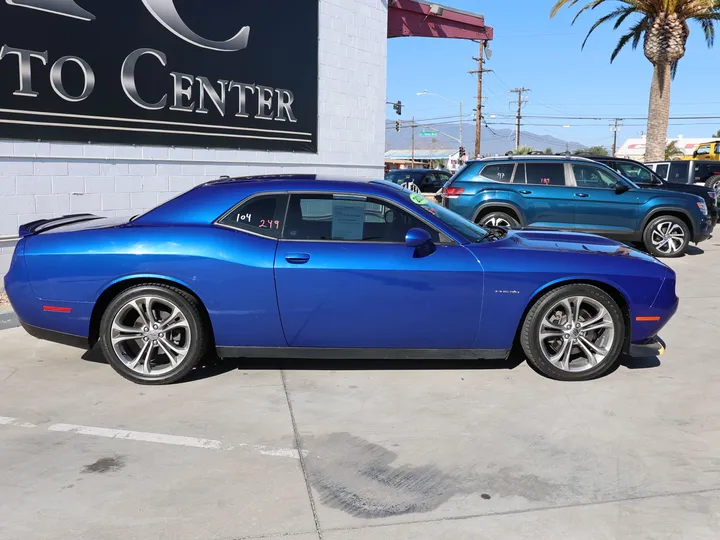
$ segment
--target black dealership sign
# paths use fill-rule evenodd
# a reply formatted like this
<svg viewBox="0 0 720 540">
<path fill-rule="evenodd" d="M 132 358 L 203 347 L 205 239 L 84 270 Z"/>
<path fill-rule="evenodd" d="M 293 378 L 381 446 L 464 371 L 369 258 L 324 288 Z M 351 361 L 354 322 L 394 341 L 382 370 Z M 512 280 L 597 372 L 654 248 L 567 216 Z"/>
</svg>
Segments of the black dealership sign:
<svg viewBox="0 0 720 540">
<path fill-rule="evenodd" d="M 0 138 L 235 148 L 309 152 L 317 152 L 318 80 L 318 0 L 0 0 Z"/>
</svg>

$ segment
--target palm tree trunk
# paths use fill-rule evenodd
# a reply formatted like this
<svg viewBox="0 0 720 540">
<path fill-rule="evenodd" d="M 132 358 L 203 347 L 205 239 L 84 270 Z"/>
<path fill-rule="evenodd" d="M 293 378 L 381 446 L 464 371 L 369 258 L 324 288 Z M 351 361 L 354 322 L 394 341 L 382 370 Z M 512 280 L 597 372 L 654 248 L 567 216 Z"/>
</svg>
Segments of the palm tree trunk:
<svg viewBox="0 0 720 540">
<path fill-rule="evenodd" d="M 648 120 L 645 161 L 664 161 L 667 142 L 667 136 L 670 107 L 671 67 L 666 64 L 654 64 L 653 77 L 651 87 Z"/>
</svg>

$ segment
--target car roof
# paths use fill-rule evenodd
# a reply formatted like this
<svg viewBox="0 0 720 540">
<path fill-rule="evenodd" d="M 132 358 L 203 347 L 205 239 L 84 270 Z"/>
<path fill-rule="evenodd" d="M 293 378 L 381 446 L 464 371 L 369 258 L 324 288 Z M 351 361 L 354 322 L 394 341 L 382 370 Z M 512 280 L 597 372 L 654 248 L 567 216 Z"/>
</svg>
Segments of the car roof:
<svg viewBox="0 0 720 540">
<path fill-rule="evenodd" d="M 477 160 L 468 160 L 468 163 L 479 163 L 499 161 L 567 161 L 590 162 L 593 160 L 581 156 L 549 155 L 534 155 L 525 154 L 521 155 L 499 156 L 488 157 Z"/>
<path fill-rule="evenodd" d="M 403 188 L 393 183 L 380 179 L 374 180 L 351 177 L 344 177 L 307 174 L 290 174 L 286 175 L 270 175 L 230 178 L 222 178 L 204 183 L 135 218 L 132 222 L 137 225 L 210 225 L 220 216 L 250 196 L 263 193 L 308 192 L 330 190 L 341 193 L 345 192 L 362 195 L 375 196 L 382 194 L 392 198 L 398 197 Z"/>
<path fill-rule="evenodd" d="M 387 174 L 395 172 L 399 172 L 403 173 L 410 172 L 442 172 L 447 173 L 451 172 L 446 170 L 440 169 L 435 169 L 415 168 L 409 168 L 405 169 L 391 169 Z"/>
</svg>

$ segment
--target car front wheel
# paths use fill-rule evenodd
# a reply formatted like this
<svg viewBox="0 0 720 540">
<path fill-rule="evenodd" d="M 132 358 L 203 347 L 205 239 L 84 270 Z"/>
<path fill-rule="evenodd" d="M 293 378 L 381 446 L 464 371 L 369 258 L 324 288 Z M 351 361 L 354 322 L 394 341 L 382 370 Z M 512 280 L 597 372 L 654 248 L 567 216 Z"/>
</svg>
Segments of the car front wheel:
<svg viewBox="0 0 720 540">
<path fill-rule="evenodd" d="M 661 257 L 668 258 L 678 257 L 684 254 L 691 239 L 690 229 L 683 220 L 675 216 L 661 216 L 652 220 L 645 229 L 643 236 L 643 242 L 645 247 L 650 254 L 659 258 Z"/>
<path fill-rule="evenodd" d="M 530 364 L 539 372 L 552 379 L 568 381 L 590 380 L 602 376 L 616 364 L 621 353 L 625 337 L 625 323 L 621 310 L 613 298 L 601 289 L 587 284 L 573 284 L 558 288 L 546 294 L 535 303 L 526 317 L 521 332 L 521 344 Z"/>
<path fill-rule="evenodd" d="M 205 354 L 208 339 L 201 314 L 199 302 L 194 297 L 179 289 L 161 284 L 149 284 L 131 287 L 119 294 L 105 310 L 100 327 L 100 345 L 107 360 L 120 375 L 136 383 L 157 385 L 173 383 L 185 377 Z"/>
</svg>

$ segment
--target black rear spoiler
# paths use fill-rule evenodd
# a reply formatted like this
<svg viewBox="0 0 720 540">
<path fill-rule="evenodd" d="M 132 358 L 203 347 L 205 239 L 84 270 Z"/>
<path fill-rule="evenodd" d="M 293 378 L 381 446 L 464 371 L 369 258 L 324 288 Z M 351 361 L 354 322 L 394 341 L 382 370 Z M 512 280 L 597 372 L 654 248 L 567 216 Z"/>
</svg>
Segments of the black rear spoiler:
<svg viewBox="0 0 720 540">
<path fill-rule="evenodd" d="M 56 218 L 39 220 L 24 224 L 19 227 L 18 236 L 21 238 L 32 235 L 41 233 L 55 228 L 80 222 L 98 219 L 102 219 L 101 217 L 91 214 L 73 214 Z"/>
</svg>

